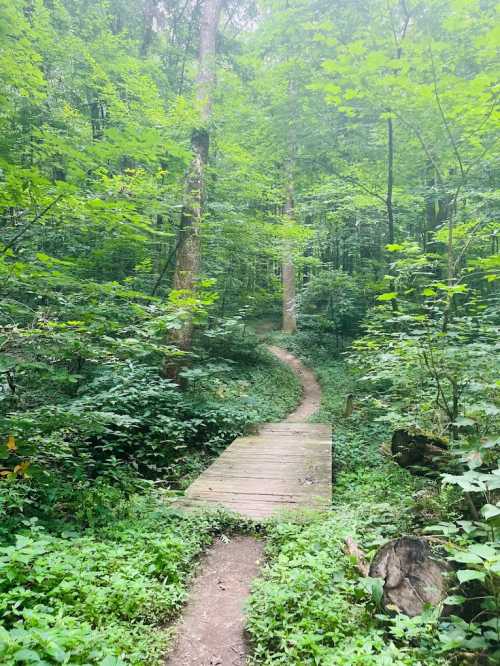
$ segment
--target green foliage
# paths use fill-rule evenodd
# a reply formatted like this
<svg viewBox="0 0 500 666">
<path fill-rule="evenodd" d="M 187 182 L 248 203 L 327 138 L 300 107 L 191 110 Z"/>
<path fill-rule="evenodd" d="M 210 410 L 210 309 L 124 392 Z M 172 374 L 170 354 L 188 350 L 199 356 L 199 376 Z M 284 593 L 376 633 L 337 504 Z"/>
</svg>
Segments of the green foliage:
<svg viewBox="0 0 500 666">
<path fill-rule="evenodd" d="M 19 514 L 66 518 L 76 514 L 85 524 L 103 523 L 120 516 L 122 501 L 130 494 L 146 486 L 143 479 L 157 480 L 168 486 L 182 487 L 231 441 L 252 424 L 269 420 L 279 420 L 295 406 L 300 397 L 300 386 L 293 372 L 270 355 L 257 350 L 250 341 L 253 364 L 238 363 L 234 360 L 245 348 L 244 360 L 251 354 L 240 340 L 232 358 L 209 364 L 202 360 L 183 373 L 187 386 L 183 392 L 169 380 L 161 378 L 157 369 L 132 363 L 104 368 L 92 382 L 88 383 L 82 396 L 64 404 L 11 414 L 0 422 L 6 437 L 0 445 L 0 463 L 10 470 L 20 468 L 0 485 L 0 500 L 3 510 L 3 521 L 14 521 Z M 17 449 L 9 450 L 7 432 L 15 439 Z M 275 385 L 281 385 L 280 396 L 275 395 Z"/>
<path fill-rule="evenodd" d="M 148 494 L 142 497 L 134 496 L 128 503 L 128 516 L 104 530 L 79 534 L 68 530 L 60 536 L 50 536 L 32 520 L 31 529 L 20 532 L 11 545 L 0 547 L 0 568 L 3 574 L 0 589 L 0 612 L 2 619 L 0 634 L 0 657 L 3 664 L 60 663 L 110 666 L 159 663 L 168 643 L 168 634 L 164 630 L 164 624 L 177 614 L 186 596 L 185 585 L 196 557 L 210 542 L 214 534 L 231 531 L 236 524 L 233 518 L 219 513 L 185 519 L 165 507 L 160 498 Z"/>
<path fill-rule="evenodd" d="M 317 517 L 311 524 L 276 523 L 270 532 L 270 562 L 262 580 L 256 582 L 250 604 L 249 628 L 255 647 L 255 664 L 289 663 L 296 664 L 336 663 L 445 664 L 462 659 L 463 652 L 488 654 L 494 664 L 498 639 L 498 490 L 498 439 L 472 434 L 455 442 L 443 486 L 434 478 L 415 476 L 381 455 L 380 447 L 390 439 L 392 430 L 384 417 L 387 408 L 381 397 L 381 381 L 366 382 L 366 367 L 355 367 L 368 356 L 349 353 L 350 365 L 333 357 L 323 348 L 313 348 L 300 335 L 288 339 L 289 345 L 309 363 L 314 363 L 323 388 L 321 417 L 334 422 L 334 495 L 331 515 Z M 457 577 L 451 579 L 447 604 L 452 612 L 440 618 L 438 609 L 431 609 L 415 619 L 380 612 L 380 581 L 367 578 L 360 581 L 351 561 L 343 552 L 343 538 L 353 536 L 370 558 L 383 543 L 406 533 L 438 534 L 442 542 L 441 557 L 447 556 L 457 569 Z M 354 410 L 351 416 L 344 417 L 345 396 L 354 394 Z M 408 395 L 420 400 L 416 385 L 408 388 Z M 400 359 L 400 374 L 407 370 Z M 372 353 L 366 339 L 362 347 Z M 471 517 L 470 502 L 475 510 Z"/>
<path fill-rule="evenodd" d="M 400 473 L 394 465 L 385 466 L 379 471 L 365 471 L 357 476 L 347 475 L 334 501 L 334 512 L 327 518 L 319 517 L 310 524 L 279 523 L 271 528 L 268 549 L 270 561 L 262 579 L 255 583 L 249 607 L 248 628 L 255 648 L 254 664 L 285 664 L 308 665 L 330 663 L 360 666 L 386 664 L 416 666 L 422 664 L 447 664 L 436 648 L 436 620 L 419 635 L 407 631 L 388 637 L 384 626 L 375 615 L 381 592 L 374 581 L 367 579 L 360 580 L 351 560 L 343 552 L 343 538 L 353 535 L 368 550 L 406 529 L 409 523 L 408 492 L 413 484 L 407 473 Z"/>
<path fill-rule="evenodd" d="M 363 380 L 367 382 L 388 412 L 382 417 L 394 425 L 412 425 L 455 436 L 460 427 L 471 426 L 485 434 L 494 430 L 497 412 L 495 405 L 498 387 L 495 382 L 497 371 L 496 358 L 491 356 L 496 332 L 490 322 L 488 309 L 479 316 L 456 317 L 443 332 L 440 320 L 436 318 L 440 311 L 436 307 L 429 310 L 391 313 L 378 307 L 371 315 L 366 327 L 367 334 L 354 343 L 358 354 L 353 361 L 366 369 Z"/>
<path fill-rule="evenodd" d="M 427 532 L 445 534 L 450 541 L 447 547 L 450 559 L 458 569 L 456 593 L 448 603 L 465 607 L 469 623 L 454 615 L 444 629 L 440 637 L 449 650 L 460 649 L 485 650 L 493 655 L 493 659 L 498 657 L 500 607 L 498 593 L 500 581 L 500 504 L 498 500 L 500 487 L 500 468 L 498 464 L 498 438 L 481 440 L 458 441 L 453 452 L 458 462 L 458 473 L 453 474 L 447 473 L 442 474 L 443 483 L 459 487 L 469 502 L 472 515 L 470 520 L 461 520 L 453 522 L 441 522 L 427 528 Z"/>
<path fill-rule="evenodd" d="M 192 291 L 174 289 L 173 268 L 187 219 L 182 214 L 192 132 L 199 124 L 199 105 L 194 96 L 200 17 L 197 2 L 0 0 L 0 492 L 0 538 L 19 531 L 22 519 L 36 516 L 53 530 L 70 521 L 97 528 L 128 518 L 131 498 L 154 483 L 182 489 L 233 437 L 255 422 L 280 419 L 296 403 L 301 389 L 291 373 L 263 354 L 245 322 L 278 313 L 284 248 L 295 264 L 300 331 L 287 344 L 317 370 L 324 389 L 320 418 L 335 424 L 336 516 L 306 526 L 273 527 L 270 574 L 254 598 L 250 623 L 259 658 L 268 663 L 437 664 L 461 652 L 492 651 L 498 595 L 497 527 L 498 329 L 498 239 L 495 149 L 498 7 L 493 0 L 388 1 L 276 0 L 224 5 L 204 193 L 202 256 Z M 160 648 L 147 626 L 163 621 L 178 604 L 183 583 L 160 595 L 161 566 L 151 562 L 144 534 L 138 540 L 151 567 L 147 572 L 130 538 L 112 552 L 121 536 L 62 538 L 35 532 L 17 546 L 22 561 L 0 593 L 8 626 L 0 635 L 4 661 L 118 664 L 120 659 L 149 663 Z M 360 587 L 339 547 L 343 530 L 357 531 L 361 515 L 369 528 L 359 536 L 366 547 L 401 530 L 440 524 L 452 558 L 458 565 L 457 616 L 437 625 L 435 618 L 374 618 L 380 589 L 373 580 Z M 450 439 L 451 454 L 442 489 L 426 478 L 416 480 L 380 458 L 379 447 L 401 426 L 418 426 Z M 171 342 L 187 321 L 195 325 L 195 346 L 188 357 Z M 187 532 L 210 529 L 192 522 L 181 535 L 189 562 L 203 544 Z M 159 373 L 170 364 L 181 364 L 178 387 Z M 347 364 L 334 362 L 353 337 L 357 338 Z M 184 546 L 173 541 L 166 549 L 174 564 Z M 354 414 L 343 418 L 346 395 L 353 394 Z M 58 570 L 75 586 L 66 595 Z M 4 551 L 6 571 L 17 555 Z M 130 581 L 130 609 L 124 596 L 125 580 Z M 91 592 L 83 593 L 71 566 Z M 101 575 L 112 578 L 106 592 Z M 103 564 L 92 561 L 93 548 Z"/>
<path fill-rule="evenodd" d="M 299 307 L 300 316 L 299 327 L 310 332 L 316 332 L 318 337 L 334 333 L 338 338 L 349 337 L 355 337 L 358 325 L 364 313 L 365 306 L 361 289 L 355 279 L 348 274 L 341 271 L 331 271 L 313 277 L 307 284 L 301 295 Z"/>
</svg>

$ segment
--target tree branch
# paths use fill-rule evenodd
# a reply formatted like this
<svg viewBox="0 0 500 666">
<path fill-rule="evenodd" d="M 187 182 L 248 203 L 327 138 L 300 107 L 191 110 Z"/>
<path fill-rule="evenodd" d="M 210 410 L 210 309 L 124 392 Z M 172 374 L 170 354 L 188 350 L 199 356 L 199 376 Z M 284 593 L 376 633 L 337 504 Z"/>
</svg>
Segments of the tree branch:
<svg viewBox="0 0 500 666">
<path fill-rule="evenodd" d="M 437 85 L 437 78 L 433 53 L 431 45 L 429 51 L 431 58 L 434 91 L 436 100 L 441 117 L 448 137 L 452 146 L 455 155 L 458 162 L 462 178 L 465 179 L 465 173 L 462 160 L 455 140 L 451 132 L 450 127 L 442 106 Z"/>
<path fill-rule="evenodd" d="M 39 213 L 4 246 L 1 253 L 4 254 L 15 245 L 16 242 L 38 221 L 60 200 L 65 196 L 62 194 L 58 196 Z"/>
</svg>

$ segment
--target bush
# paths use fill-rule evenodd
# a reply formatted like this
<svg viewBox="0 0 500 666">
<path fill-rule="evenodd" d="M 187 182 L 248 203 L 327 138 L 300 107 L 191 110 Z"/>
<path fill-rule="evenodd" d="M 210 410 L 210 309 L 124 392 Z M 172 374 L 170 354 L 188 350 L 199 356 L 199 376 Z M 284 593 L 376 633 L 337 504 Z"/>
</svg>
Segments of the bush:
<svg viewBox="0 0 500 666">
<path fill-rule="evenodd" d="M 202 359 L 182 373 L 185 385 L 184 392 L 175 384 L 161 377 L 156 368 L 130 364 L 105 368 L 87 387 L 85 393 L 73 400 L 27 412 L 14 413 L 0 420 L 0 430 L 5 433 L 0 443 L 0 462 L 7 475 L 0 484 L 0 506 L 4 509 L 1 530 L 10 531 L 20 516 L 70 517 L 76 514 L 88 524 L 100 524 L 122 515 L 121 506 L 130 495 L 144 487 L 143 479 L 156 480 L 179 487 L 186 485 L 188 477 L 199 473 L 219 451 L 253 423 L 281 418 L 294 407 L 300 396 L 300 386 L 292 372 L 267 353 L 253 349 L 256 362 L 248 365 L 224 360 L 209 363 Z M 276 385 L 281 385 L 280 395 L 276 396 Z"/>
<path fill-rule="evenodd" d="M 299 320 L 299 327 L 306 330 L 317 337 L 334 334 L 336 339 L 336 346 L 343 342 L 344 337 L 353 338 L 357 332 L 366 308 L 365 299 L 357 281 L 351 275 L 339 270 L 317 275 L 310 280 L 300 297 L 299 306 L 300 315 Z"/>
</svg>

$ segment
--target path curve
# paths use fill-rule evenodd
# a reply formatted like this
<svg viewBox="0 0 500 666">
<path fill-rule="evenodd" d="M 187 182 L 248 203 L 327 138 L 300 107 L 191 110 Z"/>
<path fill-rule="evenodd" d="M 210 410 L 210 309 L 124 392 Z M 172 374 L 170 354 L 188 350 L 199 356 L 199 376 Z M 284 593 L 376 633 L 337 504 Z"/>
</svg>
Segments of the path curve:
<svg viewBox="0 0 500 666">
<path fill-rule="evenodd" d="M 268 346 L 268 350 L 284 363 L 288 365 L 298 377 L 302 385 L 303 393 L 302 400 L 298 407 L 285 419 L 288 422 L 301 422 L 306 421 L 319 410 L 321 401 L 321 389 L 319 384 L 313 371 L 303 365 L 303 363 L 292 354 L 286 350 L 276 346 Z"/>
<path fill-rule="evenodd" d="M 305 422 L 319 409 L 321 392 L 314 374 L 289 352 L 277 347 L 269 347 L 270 351 L 294 370 L 303 385 L 303 399 L 297 408 L 282 422 L 262 425 L 257 435 L 239 438 L 190 486 L 181 504 L 186 508 L 200 508 L 219 504 L 252 518 L 267 517 L 284 508 L 316 507 L 325 508 L 329 505 L 331 490 L 331 431 L 329 426 Z M 244 666 L 249 652 L 244 629 L 244 603 L 249 594 L 251 582 L 258 574 L 263 554 L 263 543 L 248 537 L 235 537 L 231 540 L 219 539 L 203 558 L 199 572 L 195 579 L 183 617 L 177 629 L 173 650 L 167 658 L 165 666 Z"/>
</svg>

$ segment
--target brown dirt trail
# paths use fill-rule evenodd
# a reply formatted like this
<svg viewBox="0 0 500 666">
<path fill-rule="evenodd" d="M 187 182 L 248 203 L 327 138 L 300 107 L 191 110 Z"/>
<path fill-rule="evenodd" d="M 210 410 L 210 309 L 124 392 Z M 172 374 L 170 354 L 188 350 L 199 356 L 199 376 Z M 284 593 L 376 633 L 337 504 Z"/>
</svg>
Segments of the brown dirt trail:
<svg viewBox="0 0 500 666">
<path fill-rule="evenodd" d="M 323 495 L 328 495 L 331 481 L 331 470 L 326 462 L 330 461 L 330 427 L 306 422 L 319 409 L 321 396 L 320 387 L 313 373 L 289 352 L 276 347 L 268 347 L 271 352 L 290 366 L 300 379 L 303 387 L 303 400 L 282 424 L 268 424 L 262 427 L 257 438 L 238 438 L 215 463 L 190 486 L 180 506 L 200 508 L 210 505 L 212 490 L 215 496 L 212 505 L 219 503 L 250 517 L 267 517 L 282 506 L 298 507 L 302 497 L 306 504 L 313 504 L 314 495 L 323 489 Z M 263 555 L 263 543 L 251 537 L 236 537 L 230 540 L 218 540 L 203 558 L 192 588 L 182 619 L 178 625 L 173 649 L 166 659 L 165 666 L 244 666 L 249 650 L 245 635 L 244 605 L 249 593 L 252 579 L 258 575 Z M 275 495 L 279 486 L 283 495 Z M 318 457 L 317 450 L 324 451 L 322 456 Z"/>
<path fill-rule="evenodd" d="M 166 666 L 241 666 L 245 664 L 248 651 L 244 630 L 244 603 L 249 594 L 251 581 L 257 576 L 262 558 L 263 544 L 255 539 L 247 537 L 236 537 L 225 543 L 219 540 L 208 552 L 202 562 L 200 571 L 196 578 L 181 622 L 178 627 L 177 634 L 178 638 L 170 655 L 166 661 Z"/>
</svg>

